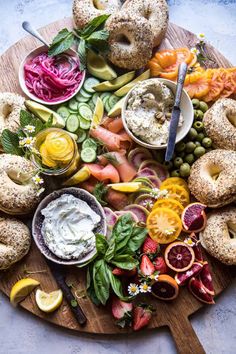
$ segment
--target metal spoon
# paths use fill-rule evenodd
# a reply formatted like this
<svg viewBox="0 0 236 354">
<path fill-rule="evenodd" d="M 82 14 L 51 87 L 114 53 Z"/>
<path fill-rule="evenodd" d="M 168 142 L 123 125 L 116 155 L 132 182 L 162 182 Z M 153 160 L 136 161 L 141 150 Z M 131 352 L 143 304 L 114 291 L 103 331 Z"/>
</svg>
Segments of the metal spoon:
<svg viewBox="0 0 236 354">
<path fill-rule="evenodd" d="M 24 21 L 22 24 L 23 29 L 34 37 L 40 41 L 45 45 L 48 47 L 49 47 L 49 43 L 46 42 L 46 41 L 41 35 L 28 21 Z"/>
</svg>

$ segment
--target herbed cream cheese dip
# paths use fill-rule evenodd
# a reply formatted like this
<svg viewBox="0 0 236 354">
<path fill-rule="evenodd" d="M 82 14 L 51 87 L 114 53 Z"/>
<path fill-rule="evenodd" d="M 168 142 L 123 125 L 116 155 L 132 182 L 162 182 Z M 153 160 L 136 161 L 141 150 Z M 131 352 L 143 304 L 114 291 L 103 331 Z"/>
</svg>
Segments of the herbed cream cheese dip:
<svg viewBox="0 0 236 354">
<path fill-rule="evenodd" d="M 41 231 L 46 245 L 57 257 L 64 259 L 80 259 L 87 255 L 90 252 L 95 249 L 95 235 L 93 231 L 98 225 L 101 220 L 101 216 L 94 212 L 86 202 L 69 194 L 63 194 L 62 196 L 50 202 L 41 212 L 44 217 Z"/>
<path fill-rule="evenodd" d="M 143 141 L 150 144 L 159 146 L 167 144 L 168 139 L 169 129 L 172 109 L 174 104 L 174 94 L 168 87 L 157 79 L 151 79 L 139 82 L 132 91 L 129 98 L 125 112 L 125 117 L 128 128 L 130 129 L 132 133 Z M 181 113 L 179 121 L 179 127 L 181 127 L 183 123 L 183 117 Z"/>
</svg>

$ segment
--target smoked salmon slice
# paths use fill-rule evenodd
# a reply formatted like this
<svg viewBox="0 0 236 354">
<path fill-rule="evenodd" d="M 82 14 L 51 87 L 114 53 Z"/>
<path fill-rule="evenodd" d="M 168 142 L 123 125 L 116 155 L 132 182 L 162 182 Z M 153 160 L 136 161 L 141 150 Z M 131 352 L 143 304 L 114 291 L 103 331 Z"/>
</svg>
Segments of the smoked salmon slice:
<svg viewBox="0 0 236 354">
<path fill-rule="evenodd" d="M 99 126 L 95 129 L 91 129 L 90 131 L 90 135 L 94 138 L 98 140 L 106 146 L 109 151 L 117 151 L 121 149 L 125 146 L 125 141 L 127 146 L 127 140 L 130 141 L 130 138 L 126 135 L 122 135 L 116 134 L 100 126 Z"/>
<path fill-rule="evenodd" d="M 92 176 L 96 178 L 99 181 L 105 181 L 109 180 L 113 183 L 118 183 L 120 180 L 120 178 L 119 174 L 117 170 L 113 165 L 109 163 L 109 164 L 104 167 L 98 164 L 87 164 L 85 165 L 89 170 Z"/>
<path fill-rule="evenodd" d="M 120 117 L 116 118 L 113 118 L 111 122 L 109 122 L 107 126 L 108 130 L 114 133 L 119 133 L 123 128 L 124 130 L 123 121 L 122 123 L 122 118 Z"/>
</svg>

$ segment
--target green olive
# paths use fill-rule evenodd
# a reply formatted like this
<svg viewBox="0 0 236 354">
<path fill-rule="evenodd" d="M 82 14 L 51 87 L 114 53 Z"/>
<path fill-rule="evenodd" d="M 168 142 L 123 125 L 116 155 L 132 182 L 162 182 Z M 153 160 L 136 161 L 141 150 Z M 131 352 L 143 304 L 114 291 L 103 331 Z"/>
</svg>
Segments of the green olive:
<svg viewBox="0 0 236 354">
<path fill-rule="evenodd" d="M 163 152 L 161 151 L 155 151 L 155 160 L 160 163 L 163 163 L 164 161 L 165 156 Z"/>
<path fill-rule="evenodd" d="M 179 152 L 177 157 L 179 157 L 183 159 L 184 158 L 186 154 L 185 155 L 185 151 L 181 151 L 183 152 Z"/>
<path fill-rule="evenodd" d="M 203 138 L 202 142 L 201 142 L 204 147 L 206 148 L 210 148 L 212 145 L 212 140 L 210 138 L 206 137 L 204 138 Z"/>
<path fill-rule="evenodd" d="M 198 134 L 195 128 L 191 128 L 188 134 L 189 139 L 193 140 L 196 139 L 196 138 Z"/>
<path fill-rule="evenodd" d="M 192 104 L 194 108 L 198 108 L 200 103 L 201 102 L 197 99 L 192 99 Z"/>
<path fill-rule="evenodd" d="M 195 158 L 193 154 L 191 152 L 189 155 L 188 153 L 185 157 L 185 162 L 186 162 L 191 165 L 195 160 Z"/>
<path fill-rule="evenodd" d="M 196 146 L 193 142 L 189 142 L 187 143 L 186 144 L 186 148 L 185 149 L 187 153 L 191 153 L 196 147 Z"/>
<path fill-rule="evenodd" d="M 172 161 L 166 161 L 162 164 L 169 170 L 173 168 L 173 165 Z"/>
<path fill-rule="evenodd" d="M 180 177 L 180 172 L 177 168 L 177 170 L 173 170 L 170 175 L 172 176 L 170 177 Z"/>
<path fill-rule="evenodd" d="M 203 120 L 204 114 L 201 110 L 197 110 L 197 115 L 196 120 L 200 120 L 201 122 L 202 118 Z"/>
<path fill-rule="evenodd" d="M 198 158 L 205 154 L 206 151 L 204 147 L 200 146 L 198 147 L 196 147 L 194 151 L 194 155 Z"/>
<path fill-rule="evenodd" d="M 208 106 L 204 101 L 200 101 L 199 104 L 199 109 L 204 113 L 208 110 Z"/>
<path fill-rule="evenodd" d="M 181 152 L 185 150 L 185 143 L 183 142 L 181 142 L 177 144 L 175 149 L 176 149 L 177 152 Z"/>
<path fill-rule="evenodd" d="M 190 174 L 190 165 L 187 163 L 183 163 L 180 167 L 180 176 L 183 177 L 188 177 Z"/>
<path fill-rule="evenodd" d="M 204 126 L 202 122 L 200 121 L 195 121 L 193 125 L 193 127 L 198 131 L 196 132 L 201 132 L 203 130 Z"/>
<path fill-rule="evenodd" d="M 201 146 L 201 143 L 199 141 L 195 141 L 194 144 L 197 146 L 195 147 Z"/>
<path fill-rule="evenodd" d="M 174 165 L 177 169 L 178 168 L 183 164 L 183 159 L 180 157 L 176 157 L 174 160 Z"/>
<path fill-rule="evenodd" d="M 200 142 L 204 139 L 205 135 L 203 133 L 199 133 L 196 139 L 196 140 Z"/>
</svg>

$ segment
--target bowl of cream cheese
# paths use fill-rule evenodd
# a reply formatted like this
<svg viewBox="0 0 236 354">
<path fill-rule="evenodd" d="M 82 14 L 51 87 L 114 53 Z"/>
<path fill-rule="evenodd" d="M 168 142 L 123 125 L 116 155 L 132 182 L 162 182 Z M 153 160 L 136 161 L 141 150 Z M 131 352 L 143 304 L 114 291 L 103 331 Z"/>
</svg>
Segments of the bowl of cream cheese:
<svg viewBox="0 0 236 354">
<path fill-rule="evenodd" d="M 44 198 L 40 203 L 34 215 L 32 225 L 32 232 L 35 243 L 43 255 L 48 259 L 56 263 L 64 265 L 80 265 L 86 263 L 96 255 L 96 233 L 100 233 L 106 235 L 106 221 L 104 212 L 102 207 L 93 195 L 83 189 L 71 187 L 55 191 Z"/>
</svg>

